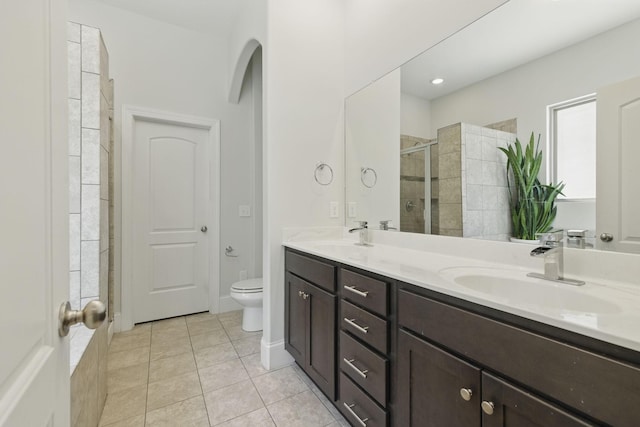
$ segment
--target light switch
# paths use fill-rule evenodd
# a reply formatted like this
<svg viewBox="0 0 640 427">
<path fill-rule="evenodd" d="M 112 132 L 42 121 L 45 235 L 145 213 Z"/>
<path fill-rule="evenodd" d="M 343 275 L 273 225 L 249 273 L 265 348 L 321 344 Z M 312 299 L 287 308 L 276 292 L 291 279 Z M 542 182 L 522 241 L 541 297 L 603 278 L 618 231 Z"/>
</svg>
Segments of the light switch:
<svg viewBox="0 0 640 427">
<path fill-rule="evenodd" d="M 348 217 L 350 218 L 354 218 L 358 215 L 357 214 L 356 202 L 349 202 L 348 205 Z"/>
<path fill-rule="evenodd" d="M 242 217 L 250 217 L 251 215 L 251 209 L 249 205 L 240 205 L 239 208 L 239 216 Z"/>
<path fill-rule="evenodd" d="M 338 211 L 339 205 L 337 201 L 333 201 L 331 202 L 330 203 L 330 207 L 329 214 L 330 218 L 337 218 L 339 217 L 339 213 Z"/>
</svg>

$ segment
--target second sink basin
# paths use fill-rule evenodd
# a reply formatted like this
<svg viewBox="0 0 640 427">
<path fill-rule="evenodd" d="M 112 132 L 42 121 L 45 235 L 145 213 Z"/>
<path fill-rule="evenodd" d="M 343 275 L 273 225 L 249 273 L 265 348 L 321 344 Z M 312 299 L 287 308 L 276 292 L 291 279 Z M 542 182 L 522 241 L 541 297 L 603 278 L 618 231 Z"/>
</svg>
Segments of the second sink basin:
<svg viewBox="0 0 640 427">
<path fill-rule="evenodd" d="M 589 295 L 585 288 L 575 288 L 569 285 L 528 277 L 524 271 L 495 268 L 467 267 L 453 267 L 443 269 L 439 273 L 442 278 L 449 280 L 469 290 L 486 295 L 507 303 L 549 311 L 564 313 L 605 314 L 616 313 L 622 310 L 617 305 L 596 296 Z"/>
</svg>

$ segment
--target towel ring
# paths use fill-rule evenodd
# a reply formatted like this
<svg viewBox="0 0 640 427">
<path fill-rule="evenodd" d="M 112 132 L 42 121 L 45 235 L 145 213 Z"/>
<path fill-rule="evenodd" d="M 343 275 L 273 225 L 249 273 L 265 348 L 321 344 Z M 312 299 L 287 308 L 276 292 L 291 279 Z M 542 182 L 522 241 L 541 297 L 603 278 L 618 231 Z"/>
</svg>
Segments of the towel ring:
<svg viewBox="0 0 640 427">
<path fill-rule="evenodd" d="M 321 185 L 326 186 L 332 183 L 334 175 L 332 168 L 327 164 L 323 162 L 317 164 L 314 173 L 314 178 L 317 183 Z M 324 171 L 328 169 L 328 173 Z"/>
<path fill-rule="evenodd" d="M 361 181 L 364 186 L 368 188 L 372 188 L 376 185 L 377 181 L 377 175 L 376 171 L 372 168 L 368 167 L 361 167 Z"/>
</svg>

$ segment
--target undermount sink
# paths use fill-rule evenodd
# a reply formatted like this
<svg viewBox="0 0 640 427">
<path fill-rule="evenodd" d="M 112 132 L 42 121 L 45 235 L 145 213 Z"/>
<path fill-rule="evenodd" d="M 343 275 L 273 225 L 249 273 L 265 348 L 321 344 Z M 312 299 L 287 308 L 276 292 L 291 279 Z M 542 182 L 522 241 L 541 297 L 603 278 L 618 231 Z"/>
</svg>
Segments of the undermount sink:
<svg viewBox="0 0 640 427">
<path fill-rule="evenodd" d="M 540 279 L 527 277 L 524 271 L 495 268 L 467 267 L 452 267 L 441 270 L 439 274 L 442 278 L 450 280 L 466 289 L 491 296 L 506 303 L 565 313 L 582 313 L 605 314 L 617 313 L 622 310 L 617 305 L 596 296 L 590 295 L 582 289 L 568 285 Z"/>
</svg>

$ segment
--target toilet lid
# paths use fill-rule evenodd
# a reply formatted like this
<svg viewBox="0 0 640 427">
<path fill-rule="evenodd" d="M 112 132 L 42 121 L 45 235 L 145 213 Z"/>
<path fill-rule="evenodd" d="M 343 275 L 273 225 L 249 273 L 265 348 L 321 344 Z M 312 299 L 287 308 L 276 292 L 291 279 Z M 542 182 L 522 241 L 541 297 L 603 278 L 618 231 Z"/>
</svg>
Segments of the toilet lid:
<svg viewBox="0 0 640 427">
<path fill-rule="evenodd" d="M 262 290 L 263 284 L 263 278 L 255 278 L 254 279 L 250 279 L 237 282 L 234 283 L 231 288 L 235 290 L 244 291 L 253 291 Z"/>
</svg>

